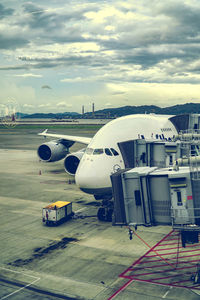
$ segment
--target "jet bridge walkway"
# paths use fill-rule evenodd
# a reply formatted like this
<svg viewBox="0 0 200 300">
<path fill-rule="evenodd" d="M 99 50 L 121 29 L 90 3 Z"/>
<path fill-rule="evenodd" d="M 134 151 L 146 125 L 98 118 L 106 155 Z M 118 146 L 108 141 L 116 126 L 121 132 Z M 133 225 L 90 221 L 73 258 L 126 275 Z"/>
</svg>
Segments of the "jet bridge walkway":
<svg viewBox="0 0 200 300">
<path fill-rule="evenodd" d="M 196 272 L 198 263 L 200 262 L 200 243 L 194 244 L 187 244 L 186 247 L 182 247 L 180 231 L 173 230 L 168 234 L 147 252 L 130 266 L 122 273 L 118 276 L 128 280 L 128 282 L 112 295 L 109 299 L 112 299 L 134 281 L 146 282 L 149 283 L 168 286 L 172 287 L 183 288 L 191 289 L 200 291 L 200 283 L 194 284 L 191 278 Z"/>
</svg>

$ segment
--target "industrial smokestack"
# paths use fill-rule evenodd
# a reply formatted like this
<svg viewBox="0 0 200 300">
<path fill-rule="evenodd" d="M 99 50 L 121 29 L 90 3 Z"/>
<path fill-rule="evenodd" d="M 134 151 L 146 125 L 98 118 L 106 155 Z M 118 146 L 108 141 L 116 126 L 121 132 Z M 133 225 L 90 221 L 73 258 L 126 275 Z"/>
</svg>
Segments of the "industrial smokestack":
<svg viewBox="0 0 200 300">
<path fill-rule="evenodd" d="M 94 103 L 92 103 L 92 114 L 94 118 L 95 106 L 94 108 Z"/>
</svg>

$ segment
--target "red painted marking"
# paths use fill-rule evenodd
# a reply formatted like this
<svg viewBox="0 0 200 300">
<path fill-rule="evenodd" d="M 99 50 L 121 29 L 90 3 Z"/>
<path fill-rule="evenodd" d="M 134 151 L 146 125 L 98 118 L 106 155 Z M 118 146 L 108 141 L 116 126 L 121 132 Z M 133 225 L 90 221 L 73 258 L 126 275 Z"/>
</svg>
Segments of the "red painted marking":
<svg viewBox="0 0 200 300">
<path fill-rule="evenodd" d="M 169 265 L 167 264 L 156 265 L 158 264 L 154 265 L 152 265 L 143 267 L 133 268 L 132 266 L 128 268 L 130 269 L 128 270 L 133 270 L 135 271 L 142 270 L 150 268 L 150 269 L 154 268 L 163 267 L 169 267 Z M 187 261 L 178 262 L 178 265 L 191 264 L 193 262 L 199 262 L 199 259 L 195 260 Z M 171 264 L 174 264 L 176 267 L 177 263 L 175 262 L 173 263 Z M 177 258 L 173 258 L 174 260 Z M 151 261 L 148 263 L 152 263 Z M 192 265 L 195 266 L 197 265 Z M 157 262 L 156 260 L 155 262 Z M 140 264 L 142 264 L 141 262 Z"/>
<path fill-rule="evenodd" d="M 159 262 L 163 260 L 161 259 L 157 259 L 159 260 L 149 260 L 141 262 L 140 263 L 140 264 L 144 264 L 148 263 Z M 194 257 L 195 256 L 199 257 L 199 254 L 195 254 L 197 255 L 191 255 L 187 256 L 179 257 L 179 260 L 182 259 L 190 257 Z M 186 261 L 181 262 L 182 263 L 198 262 L 199 260 L 198 258 L 197 260 L 189 261 L 190 262 Z M 174 260 L 177 258 L 170 258 L 170 260 Z M 179 263 L 180 265 L 180 261 Z"/>
<path fill-rule="evenodd" d="M 119 289 L 110 297 L 107 299 L 109 300 L 113 299 L 122 291 L 129 285 L 132 283 L 133 279 L 130 280 Z"/>
<path fill-rule="evenodd" d="M 148 275 L 157 274 L 170 272 L 175 271 L 179 271 L 185 269 L 197 268 L 195 267 L 197 266 L 189 266 L 185 267 L 173 269 L 170 269 L 163 271 L 164 270 L 151 272 L 145 273 L 137 273 L 130 276 L 133 276 L 135 279 L 135 276 L 139 276 Z M 132 271 L 134 270 L 130 270 L 128 271 Z"/>
<path fill-rule="evenodd" d="M 177 245 L 177 241 L 176 239 L 176 243 L 171 243 L 158 245 L 158 247 L 165 246 L 173 245 Z"/>
<path fill-rule="evenodd" d="M 200 244 L 189 245 L 185 248 L 179 246 L 180 240 L 180 234 L 175 231 L 172 231 L 168 234 L 155 245 L 151 248 L 142 256 L 138 259 L 129 267 L 123 272 L 118 277 L 129 279 L 130 280 L 111 296 L 108 300 L 112 299 L 116 296 L 130 284 L 134 281 L 144 282 L 148 283 L 174 287 L 178 287 L 197 290 L 200 290 L 200 284 L 192 285 L 191 280 L 191 275 L 196 273 L 197 268 L 196 264 L 199 262 L 200 248 Z M 167 242 L 172 240 L 176 241 L 177 247 L 172 248 L 169 247 L 176 244 Z M 148 247 L 150 246 L 138 236 Z M 158 277 L 160 273 L 163 277 Z M 170 252 L 169 250 L 174 250 L 178 250 Z M 167 251 L 163 253 L 161 251 Z M 178 237 L 175 239 L 171 238 Z M 161 257 L 164 256 L 165 258 Z"/>
<path fill-rule="evenodd" d="M 199 290 L 199 288 L 197 287 L 192 287 L 194 286 L 190 287 L 186 286 L 181 286 L 175 285 L 172 283 L 157 282 L 153 282 L 150 280 L 146 280 L 135 278 L 134 277 L 134 281 L 145 282 L 150 283 L 155 285 L 156 284 L 161 285 L 168 286 L 172 287 L 170 286 L 185 288 L 189 288 Z M 129 277 L 125 277 L 125 278 L 130 279 Z"/>
<path fill-rule="evenodd" d="M 141 276 L 150 275 L 157 274 L 155 275 L 160 274 L 162 274 L 166 272 L 166 271 L 153 271 L 155 272 L 141 273 L 137 274 L 137 273 L 129 276 L 133 276 L 134 279 L 135 277 L 136 276 Z M 172 271 L 174 270 L 170 269 L 168 270 L 167 271 L 168 272 Z"/>
<path fill-rule="evenodd" d="M 162 280 L 175 277 L 180 277 L 180 274 L 175 274 L 177 275 L 171 275 L 164 277 L 157 278 L 153 279 L 151 279 L 151 281 L 160 280 Z M 192 273 L 191 272 L 191 274 L 192 274 Z"/>
<path fill-rule="evenodd" d="M 166 267 L 170 267 L 169 264 L 162 264 L 160 265 L 155 265 L 149 266 L 145 266 L 145 269 L 151 268 Z M 139 270 L 144 270 L 144 267 L 140 268 L 136 268 L 130 267 L 130 270 L 138 271 Z M 176 263 L 172 263 L 175 265 L 176 265 Z"/>
<path fill-rule="evenodd" d="M 176 285 L 177 284 L 181 284 L 187 282 L 191 283 L 191 282 L 188 278 L 187 280 L 183 280 L 174 282 L 172 283 Z"/>
<path fill-rule="evenodd" d="M 191 252 L 200 251 L 200 249 L 197 249 L 193 250 L 181 251 L 181 253 L 186 253 Z M 171 252 L 169 253 L 163 253 L 162 256 L 170 255 L 178 253 L 176 252 Z M 153 255 L 151 256 L 147 256 L 150 257 L 154 257 L 158 255 Z"/>
<path fill-rule="evenodd" d="M 183 248 L 185 247 L 181 247 L 177 248 L 179 247 L 168 248 L 164 249 L 165 248 L 156 250 L 157 252 L 162 251 L 166 251 L 176 249 L 184 249 L 197 247 L 200 245 L 196 244 L 194 245 L 187 245 L 187 247 Z M 163 246 L 165 245 L 160 245 L 160 247 Z M 190 251 L 189 249 L 188 251 Z"/>
</svg>

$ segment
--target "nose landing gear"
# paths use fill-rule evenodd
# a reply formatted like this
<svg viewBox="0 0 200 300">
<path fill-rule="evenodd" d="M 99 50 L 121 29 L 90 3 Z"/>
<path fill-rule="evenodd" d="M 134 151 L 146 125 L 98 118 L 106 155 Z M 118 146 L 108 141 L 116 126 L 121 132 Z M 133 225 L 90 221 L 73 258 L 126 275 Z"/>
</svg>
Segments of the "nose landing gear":
<svg viewBox="0 0 200 300">
<path fill-rule="evenodd" d="M 100 221 L 103 221 L 112 222 L 112 219 L 113 209 L 101 207 L 98 209 L 97 216 Z"/>
<path fill-rule="evenodd" d="M 111 222 L 112 222 L 113 206 L 112 196 L 108 196 L 103 198 L 101 196 L 102 201 L 102 205 L 98 210 L 97 214 L 98 220 L 102 221 Z"/>
</svg>

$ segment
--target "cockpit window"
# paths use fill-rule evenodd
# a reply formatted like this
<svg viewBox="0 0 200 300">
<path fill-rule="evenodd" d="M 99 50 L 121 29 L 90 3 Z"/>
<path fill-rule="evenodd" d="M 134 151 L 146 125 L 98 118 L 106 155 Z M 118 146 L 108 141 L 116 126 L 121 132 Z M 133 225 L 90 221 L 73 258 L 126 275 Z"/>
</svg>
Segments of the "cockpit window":
<svg viewBox="0 0 200 300">
<path fill-rule="evenodd" d="M 98 155 L 103 154 L 104 150 L 103 152 L 103 149 L 99 148 L 100 149 L 94 149 L 93 155 Z"/>
<path fill-rule="evenodd" d="M 115 157 L 116 156 L 120 154 L 115 150 L 115 149 L 111 148 L 111 150 Z"/>
<path fill-rule="evenodd" d="M 112 156 L 112 154 L 109 148 L 105 148 L 105 151 L 106 155 L 111 156 Z"/>
<path fill-rule="evenodd" d="M 93 153 L 93 149 L 91 148 L 87 148 L 86 150 L 86 154 L 91 155 Z"/>
</svg>

